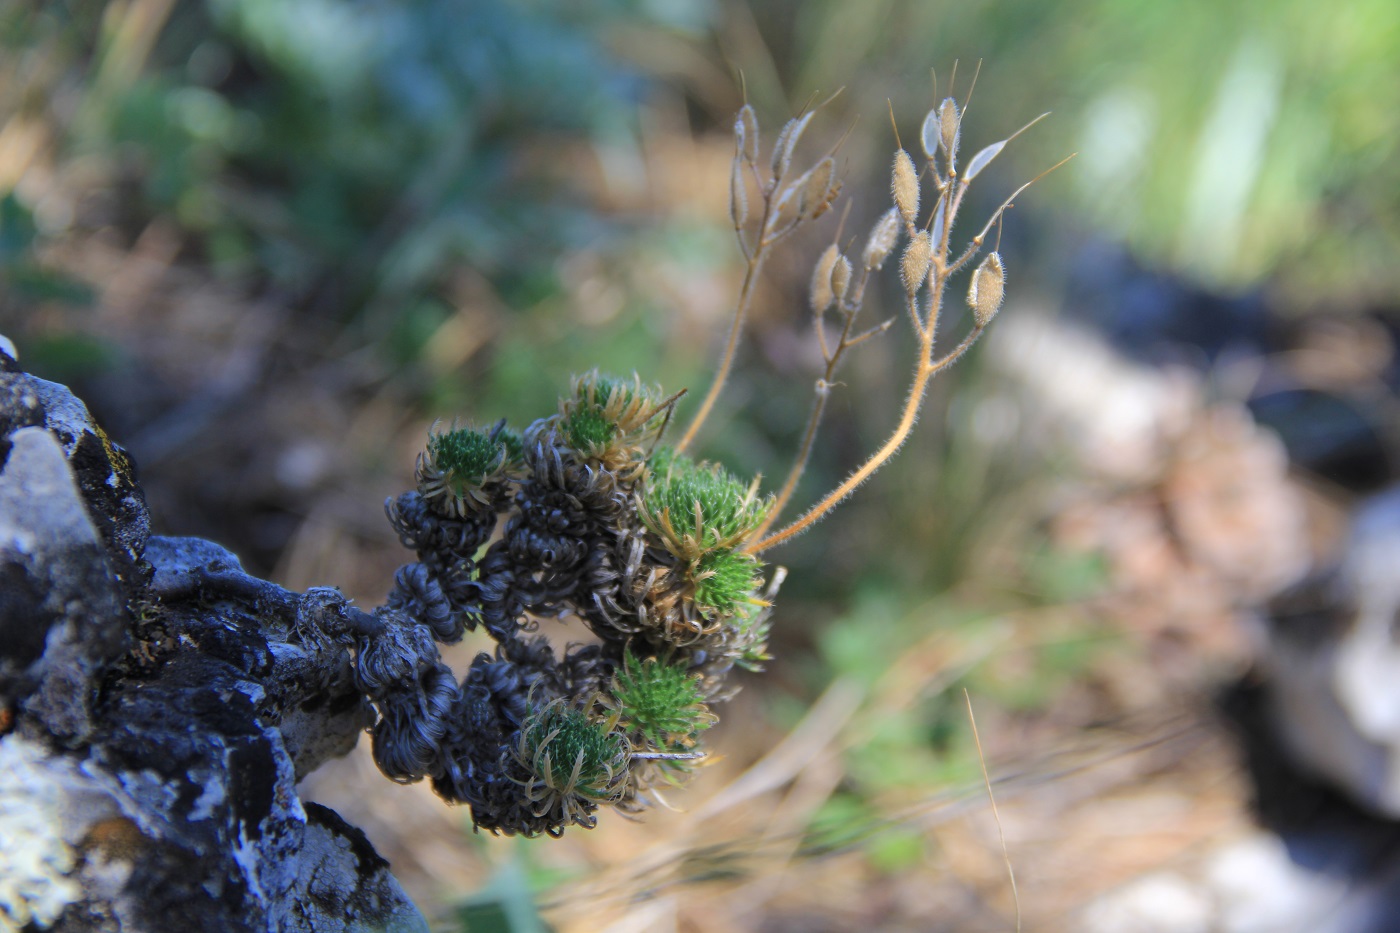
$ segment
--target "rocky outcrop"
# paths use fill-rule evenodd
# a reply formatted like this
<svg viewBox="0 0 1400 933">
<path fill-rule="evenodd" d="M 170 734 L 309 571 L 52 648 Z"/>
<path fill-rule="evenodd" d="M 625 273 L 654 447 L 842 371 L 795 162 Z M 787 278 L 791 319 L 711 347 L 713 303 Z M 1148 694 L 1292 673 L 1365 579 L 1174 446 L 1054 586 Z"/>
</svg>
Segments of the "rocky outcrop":
<svg viewBox="0 0 1400 933">
<path fill-rule="evenodd" d="M 0 340 L 0 839 L 0 930 L 416 931 L 428 928 L 365 837 L 330 810 L 298 800 L 296 781 L 328 758 L 346 753 L 373 720 L 373 710 L 354 682 L 349 635 L 375 624 L 331 588 L 296 594 L 245 574 L 234 555 L 204 540 L 153 537 L 133 464 L 67 389 L 22 373 L 7 342 Z"/>
</svg>

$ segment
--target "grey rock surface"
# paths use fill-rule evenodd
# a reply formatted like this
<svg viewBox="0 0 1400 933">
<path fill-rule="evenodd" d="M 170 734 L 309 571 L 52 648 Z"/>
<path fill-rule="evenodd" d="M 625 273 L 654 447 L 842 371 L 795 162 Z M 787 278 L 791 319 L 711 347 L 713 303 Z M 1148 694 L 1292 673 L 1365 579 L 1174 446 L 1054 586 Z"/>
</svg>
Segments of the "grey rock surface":
<svg viewBox="0 0 1400 933">
<path fill-rule="evenodd" d="M 1393 818 L 1400 815 L 1400 499 L 1400 488 L 1369 499 L 1357 510 L 1341 559 L 1276 600 L 1266 627 L 1264 655 L 1272 720 L 1283 742 L 1303 770 L 1330 781 L 1363 806 Z"/>
<path fill-rule="evenodd" d="M 299 801 L 296 781 L 328 758 L 346 753 L 372 721 L 372 709 L 353 683 L 348 639 L 336 636 L 374 623 L 332 589 L 296 594 L 246 574 L 232 553 L 203 540 L 151 537 L 144 501 L 130 458 L 92 422 L 85 407 L 64 388 L 23 374 L 0 341 L 0 840 L 0 933 L 24 930 L 101 931 L 422 931 L 428 927 L 363 835 L 326 808 Z"/>
<path fill-rule="evenodd" d="M 24 697 L 23 709 L 54 738 L 70 743 L 86 740 L 93 730 L 92 711 L 97 676 L 124 648 L 128 636 L 121 617 L 122 599 L 102 542 L 90 521 L 60 444 L 42 427 L 23 427 L 7 436 L 9 451 L 0 479 L 0 578 L 5 596 L 0 597 L 0 698 Z"/>
</svg>

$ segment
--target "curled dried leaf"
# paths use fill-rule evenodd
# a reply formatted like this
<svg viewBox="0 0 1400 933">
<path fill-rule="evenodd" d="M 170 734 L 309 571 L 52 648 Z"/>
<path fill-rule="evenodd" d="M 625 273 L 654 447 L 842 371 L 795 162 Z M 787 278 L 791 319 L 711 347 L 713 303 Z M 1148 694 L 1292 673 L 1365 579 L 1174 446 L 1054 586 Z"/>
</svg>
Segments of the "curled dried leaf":
<svg viewBox="0 0 1400 933">
<path fill-rule="evenodd" d="M 918 212 L 919 198 L 919 188 L 917 172 L 912 159 L 906 150 L 901 149 L 896 152 L 892 172 L 891 188 L 894 201 L 906 225 L 913 224 Z"/>
<path fill-rule="evenodd" d="M 863 255 L 863 262 L 866 269 L 877 270 L 881 268 L 898 241 L 901 225 L 899 209 L 891 207 L 873 226 Z"/>
<path fill-rule="evenodd" d="M 994 251 L 988 254 L 978 266 L 972 275 L 966 302 L 972 310 L 976 327 L 983 328 L 987 326 L 999 310 L 1004 297 L 1005 275 L 1003 263 L 998 253 Z"/>
</svg>

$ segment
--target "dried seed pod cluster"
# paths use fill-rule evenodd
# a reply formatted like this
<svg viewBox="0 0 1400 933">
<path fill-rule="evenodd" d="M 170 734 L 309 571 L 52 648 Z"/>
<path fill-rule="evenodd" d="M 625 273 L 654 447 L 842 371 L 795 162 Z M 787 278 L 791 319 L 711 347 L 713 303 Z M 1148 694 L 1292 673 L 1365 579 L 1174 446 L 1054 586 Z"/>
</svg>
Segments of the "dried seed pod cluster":
<svg viewBox="0 0 1400 933">
<path fill-rule="evenodd" d="M 1041 118 L 974 154 L 961 178 L 957 170 L 964 107 L 950 96 L 926 114 L 919 134 L 926 165 L 921 173 L 908 150 L 895 150 L 890 177 L 891 207 L 878 218 L 867 237 L 858 269 L 835 243 L 822 254 L 813 271 L 809 293 L 818 339 L 827 368 L 819 379 L 802 447 L 768 517 L 746 550 L 757 554 L 807 529 L 858 487 L 900 448 L 916 422 L 930 379 L 964 354 L 985 330 L 1003 303 L 1006 270 L 1001 255 L 991 251 L 971 274 L 967 302 L 972 311 L 972 328 L 954 350 L 938 359 L 933 352 L 948 282 L 979 254 L 987 236 L 1028 182 L 997 208 L 979 233 L 959 251 L 951 245 L 954 226 L 970 184 L 1010 141 Z M 799 518 L 771 534 L 768 528 L 789 500 L 808 461 L 838 366 L 847 350 L 892 326 L 892 319 L 862 333 L 854 328 L 870 275 L 881 268 L 903 239 L 899 273 L 905 297 L 905 309 L 918 349 L 904 408 L 887 441 L 845 480 Z M 932 187 L 932 209 L 922 214 L 924 185 Z M 828 332 L 827 313 L 834 308 L 838 311 L 834 334 Z"/>
<path fill-rule="evenodd" d="M 602 804 L 635 811 L 646 806 L 658 783 L 675 783 L 700 756 L 700 734 L 716 720 L 709 706 L 733 692 L 726 679 L 735 665 L 757 670 L 766 658 L 771 604 L 784 571 L 766 568 L 757 554 L 808 528 L 895 453 L 916 421 L 928 380 L 970 346 L 1001 306 L 1005 277 L 1001 257 L 991 252 L 969 282 L 973 330 L 947 357 L 933 357 L 934 337 L 948 279 L 971 261 L 1010 199 L 961 253 L 950 253 L 951 232 L 968 185 L 1007 142 L 979 151 L 960 180 L 956 172 L 962 110 L 951 97 L 930 112 L 923 125 L 924 181 L 907 151 L 896 153 L 891 181 L 892 206 L 875 221 L 859 253 L 848 256 L 838 241 L 825 249 L 812 272 L 809 305 L 825 361 L 801 447 L 779 493 L 765 497 L 757 484 L 687 453 L 725 381 L 761 267 L 777 243 L 826 212 L 840 190 L 833 149 L 799 173 L 793 167 L 813 110 L 786 122 L 767 161 L 760 161 L 758 118 L 747 104 L 736 117 L 730 215 L 748 268 L 716 379 L 678 443 L 667 447 L 666 429 L 677 401 L 637 378 L 615 379 L 593 372 L 577 377 L 556 410 L 515 434 L 504 425 L 432 431 L 416 468 L 416 487 L 385 504 L 389 521 L 418 560 L 400 569 L 388 601 L 357 639 L 354 677 L 380 713 L 373 731 L 375 758 L 388 777 L 405 782 L 429 778 L 441 796 L 470 805 L 475 826 L 495 832 L 558 835 L 570 824 L 592 826 Z M 814 444 L 838 366 L 847 350 L 890 328 L 893 318 L 863 332 L 855 327 L 869 280 L 899 248 L 907 312 L 919 350 L 907 402 L 889 439 L 849 479 L 776 533 L 769 530 L 792 497 Z M 497 642 L 494 653 L 480 653 L 460 680 L 440 659 L 437 647 L 480 627 Z M 596 635 L 595 643 L 558 652 L 536 631 L 548 619 L 577 618 Z M 921 183 L 933 186 L 933 207 L 921 221 Z"/>
</svg>

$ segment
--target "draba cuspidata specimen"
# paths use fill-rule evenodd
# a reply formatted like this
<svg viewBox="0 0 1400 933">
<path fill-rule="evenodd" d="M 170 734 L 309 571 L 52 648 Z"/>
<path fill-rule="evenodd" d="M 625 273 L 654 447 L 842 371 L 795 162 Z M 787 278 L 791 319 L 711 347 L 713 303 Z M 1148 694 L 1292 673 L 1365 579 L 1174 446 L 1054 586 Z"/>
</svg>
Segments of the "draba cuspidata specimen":
<svg viewBox="0 0 1400 933">
<path fill-rule="evenodd" d="M 983 245 L 1023 186 L 997 208 L 968 242 L 954 241 L 955 225 L 970 185 L 1013 137 L 991 144 L 959 165 L 963 105 L 950 96 L 928 113 L 921 128 L 922 171 L 908 150 L 895 151 L 891 176 L 891 203 L 862 240 L 841 244 L 839 228 L 813 268 L 810 289 L 812 321 L 824 360 L 808 421 L 791 469 L 775 494 L 693 453 L 694 441 L 725 384 L 764 263 L 792 233 L 829 213 L 841 190 L 834 147 L 802 169 L 795 153 L 818 107 L 787 121 L 762 159 L 759 121 L 749 105 L 736 118 L 729 213 L 746 269 L 721 362 L 695 416 L 674 439 L 668 431 L 678 399 L 634 376 L 578 375 L 557 409 L 518 431 L 505 424 L 434 428 L 417 463 L 416 488 L 387 502 L 387 514 L 401 540 L 419 559 L 400 570 L 375 636 L 364 641 L 356 659 L 356 678 L 377 709 L 373 751 L 383 773 L 402 783 L 429 777 L 440 796 L 470 805 L 476 827 L 509 834 L 561 834 L 570 823 L 592 828 L 601 805 L 639 812 L 702 761 L 701 733 L 716 721 L 711 707 L 732 693 L 732 668 L 759 670 L 765 661 L 774 600 L 785 571 L 765 564 L 763 554 L 812 526 L 896 453 L 913 428 L 931 378 L 957 360 L 986 330 L 1003 302 L 1005 261 Z M 906 400 L 888 439 L 844 481 L 795 519 L 781 522 L 818 435 L 837 371 L 848 351 L 892 327 L 895 317 L 869 328 L 857 326 L 869 281 L 893 256 L 898 262 L 904 309 L 917 349 Z M 950 352 L 935 355 L 935 338 L 951 277 L 967 269 L 971 329 Z M 460 683 L 439 658 L 436 643 L 452 643 L 479 627 L 497 641 L 495 652 L 478 654 Z M 537 631 L 547 620 L 580 619 L 598 640 L 557 653 Z"/>
</svg>

